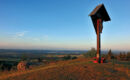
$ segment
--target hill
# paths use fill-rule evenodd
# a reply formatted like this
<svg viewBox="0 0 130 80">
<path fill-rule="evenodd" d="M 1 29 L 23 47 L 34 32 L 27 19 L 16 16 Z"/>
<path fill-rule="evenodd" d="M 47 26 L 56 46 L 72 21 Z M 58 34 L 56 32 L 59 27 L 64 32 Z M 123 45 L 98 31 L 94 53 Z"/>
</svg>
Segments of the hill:
<svg viewBox="0 0 130 80">
<path fill-rule="evenodd" d="M 130 80 L 130 65 L 125 65 L 125 66 L 122 64 L 117 64 L 113 65 L 111 62 L 102 64 L 98 64 L 92 63 L 92 60 L 90 59 L 79 58 L 79 59 L 64 61 L 59 61 L 55 63 L 51 63 L 47 65 L 43 66 L 36 67 L 30 70 L 25 71 L 21 72 L 16 72 L 1 74 L 0 79 L 3 80 Z"/>
</svg>

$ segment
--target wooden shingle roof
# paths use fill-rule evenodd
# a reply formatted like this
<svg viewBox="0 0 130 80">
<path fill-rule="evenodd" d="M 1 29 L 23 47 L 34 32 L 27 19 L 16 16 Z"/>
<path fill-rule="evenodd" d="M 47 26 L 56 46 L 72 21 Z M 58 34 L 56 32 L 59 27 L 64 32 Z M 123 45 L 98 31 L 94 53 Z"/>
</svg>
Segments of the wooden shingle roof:
<svg viewBox="0 0 130 80">
<path fill-rule="evenodd" d="M 110 18 L 106 10 L 104 5 L 103 4 L 99 4 L 101 5 L 96 6 L 96 8 L 88 15 L 94 18 L 95 19 L 99 19 L 100 18 L 104 21 L 110 21 Z"/>
</svg>

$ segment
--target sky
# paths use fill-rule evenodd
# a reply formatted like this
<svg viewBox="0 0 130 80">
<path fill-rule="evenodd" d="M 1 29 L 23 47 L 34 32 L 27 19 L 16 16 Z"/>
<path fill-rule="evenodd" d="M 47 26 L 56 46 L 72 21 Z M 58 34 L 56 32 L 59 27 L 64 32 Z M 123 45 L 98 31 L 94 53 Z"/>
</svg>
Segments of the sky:
<svg viewBox="0 0 130 80">
<path fill-rule="evenodd" d="M 103 31 L 101 35 L 101 46 L 102 50 L 110 50 L 108 49 L 117 50 L 130 50 L 130 15 L 129 17 L 130 11 L 130 0 L 0 0 L 0 48 L 3 49 L 49 49 L 70 50 L 87 50 L 92 48 L 96 48 L 96 35 L 90 16 L 88 16 L 94 8 L 98 5 L 103 3 L 104 4 L 111 19 L 111 21 L 103 23 Z"/>
</svg>

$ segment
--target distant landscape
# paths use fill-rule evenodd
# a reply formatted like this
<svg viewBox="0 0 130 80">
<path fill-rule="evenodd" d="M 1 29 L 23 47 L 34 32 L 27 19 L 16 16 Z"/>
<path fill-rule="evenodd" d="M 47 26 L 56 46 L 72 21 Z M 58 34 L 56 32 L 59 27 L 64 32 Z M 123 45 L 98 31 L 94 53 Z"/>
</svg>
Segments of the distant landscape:
<svg viewBox="0 0 130 80">
<path fill-rule="evenodd" d="M 122 53 L 122 52 L 114 54 L 111 50 L 107 51 L 104 52 L 106 53 L 102 53 L 102 58 L 103 56 L 106 60 L 105 63 L 99 63 L 101 64 L 93 63 L 94 59 L 93 57 L 97 56 L 96 55 L 96 51 L 93 47 L 91 50 L 85 51 L 67 50 L 19 50 L 1 49 L 0 52 L 0 71 L 1 77 L 0 75 L 0 80 L 33 80 L 33 78 L 40 80 L 62 80 L 85 80 L 89 74 L 89 79 L 94 79 L 99 80 L 103 79 L 107 80 L 111 79 L 118 80 L 123 80 L 121 79 L 129 80 L 130 76 L 130 53 Z M 18 64 L 22 61 L 27 62 L 28 68 L 24 70 L 22 70 L 22 72 L 18 70 Z M 102 71 L 98 71 L 102 69 L 104 70 Z M 80 75 L 78 74 L 79 72 L 80 74 Z M 93 77 L 96 76 L 98 77 Z M 39 73 L 40 71 L 40 75 Z M 56 75 L 55 73 L 56 71 Z"/>
</svg>

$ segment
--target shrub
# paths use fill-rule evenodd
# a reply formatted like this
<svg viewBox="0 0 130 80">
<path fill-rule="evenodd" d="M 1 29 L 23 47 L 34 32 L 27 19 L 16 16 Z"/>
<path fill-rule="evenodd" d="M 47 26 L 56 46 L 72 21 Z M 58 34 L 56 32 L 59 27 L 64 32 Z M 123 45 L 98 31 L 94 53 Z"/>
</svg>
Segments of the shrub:
<svg viewBox="0 0 130 80">
<path fill-rule="evenodd" d="M 72 57 L 71 55 L 67 55 L 63 57 L 63 60 L 68 60 L 73 59 L 77 59 L 77 57 L 75 56 Z"/>
<path fill-rule="evenodd" d="M 4 70 L 2 69 L 3 65 L 4 64 L 0 64 L 0 71 Z"/>
<path fill-rule="evenodd" d="M 71 56 L 69 55 L 66 56 L 65 57 L 64 55 L 63 60 L 67 60 L 71 59 Z"/>
<path fill-rule="evenodd" d="M 75 56 L 73 57 L 71 58 L 73 59 L 77 59 L 77 57 Z"/>
<path fill-rule="evenodd" d="M 6 70 L 10 71 L 13 65 L 5 63 L 1 63 L 3 64 L 0 64 L 0 70 L 2 71 Z"/>
</svg>

